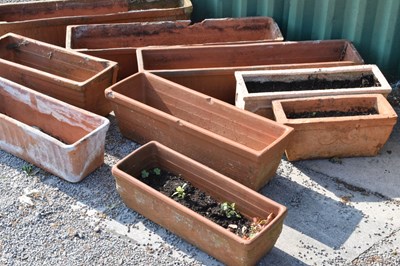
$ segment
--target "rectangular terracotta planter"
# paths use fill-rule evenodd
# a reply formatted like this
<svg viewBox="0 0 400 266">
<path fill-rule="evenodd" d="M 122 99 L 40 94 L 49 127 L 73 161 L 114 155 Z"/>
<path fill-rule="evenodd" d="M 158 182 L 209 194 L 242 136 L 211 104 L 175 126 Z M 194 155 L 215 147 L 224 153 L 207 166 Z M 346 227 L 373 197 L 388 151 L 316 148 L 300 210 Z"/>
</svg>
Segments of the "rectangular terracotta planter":
<svg viewBox="0 0 400 266">
<path fill-rule="evenodd" d="M 106 90 L 106 97 L 111 101 L 121 132 L 124 136 L 140 143 L 155 140 L 234 179 L 239 182 L 253 189 L 258 190 L 263 186 L 274 176 L 292 129 L 220 101 L 148 73 L 138 73 L 119 82 Z"/>
<path fill-rule="evenodd" d="M 273 111 L 277 122 L 293 127 L 295 131 L 286 149 L 286 157 L 291 161 L 305 159 L 341 157 L 370 156 L 375 156 L 388 139 L 397 120 L 397 115 L 384 96 L 377 94 L 362 94 L 358 95 L 326 96 L 278 100 L 272 101 Z M 375 115 L 366 115 L 335 117 L 287 119 L 287 114 L 292 112 L 296 113 L 303 112 L 334 111 L 342 111 L 346 112 L 354 108 L 373 108 L 379 113 Z"/>
<path fill-rule="evenodd" d="M 0 37 L 0 76 L 68 103 L 101 115 L 107 115 L 111 110 L 111 106 L 104 96 L 104 89 L 116 82 L 117 70 L 117 63 L 99 58 L 93 57 L 35 40 L 18 35 L 10 33 Z"/>
<path fill-rule="evenodd" d="M 117 189 L 126 205 L 156 223 L 164 227 L 227 265 L 254 265 L 273 247 L 281 232 L 284 219 L 287 212 L 285 207 L 217 172 L 156 142 L 150 142 L 129 155 L 112 168 L 112 172 L 115 177 Z M 136 177 L 140 175 L 141 170 L 149 167 L 159 167 L 175 173 L 179 174 L 192 184 L 220 202 L 235 202 L 238 210 L 246 217 L 260 217 L 265 219 L 271 212 L 276 217 L 259 233 L 253 239 L 245 240 L 231 232 L 200 215 L 140 181 Z"/>
<path fill-rule="evenodd" d="M 386 96 L 391 92 L 392 88 L 376 65 L 359 65 L 355 66 L 349 66 L 326 68 L 295 69 L 287 70 L 277 70 L 241 71 L 235 72 L 236 82 L 235 106 L 269 118 L 273 118 L 272 105 L 272 101 L 278 99 L 296 98 L 318 96 L 379 93 Z M 305 89 L 298 89 L 283 91 L 276 91 L 258 92 L 257 90 L 263 86 L 271 88 L 273 82 L 287 83 L 289 87 L 292 82 L 304 82 L 309 80 L 316 80 L 314 81 L 325 80 L 331 82 L 334 87 L 327 89 L 315 89 L 311 88 Z M 371 86 L 355 87 L 343 88 L 334 84 L 343 81 L 355 82 L 364 78 L 362 77 L 372 77 L 376 84 L 375 86 Z M 252 87 L 257 86 L 257 88 Z"/>
<path fill-rule="evenodd" d="M 105 118 L 91 113 L 42 94 L 0 77 L 0 148 L 70 182 L 78 182 L 104 163 L 104 152 L 105 136 L 109 126 L 109 121 Z"/>
<path fill-rule="evenodd" d="M 234 72 L 237 71 L 275 69 L 285 69 L 319 67 L 328 67 L 352 65 L 358 65 L 364 63 L 354 46 L 350 42 L 343 40 L 327 40 L 322 41 L 282 42 L 233 45 L 226 45 L 195 47 L 188 46 L 163 48 L 142 48 L 137 51 L 139 70 L 145 70 L 195 90 L 216 98 L 235 105 L 235 91 L 236 83 Z"/>
<path fill-rule="evenodd" d="M 99 0 L 61 0 L 57 1 L 42 1 L 19 3 L 9 3 L 0 5 L 0 35 L 12 32 L 53 44 L 64 47 L 66 38 L 66 27 L 69 25 L 88 24 L 103 23 L 117 23 L 141 21 L 158 21 L 184 19 L 188 19 L 192 11 L 192 5 L 190 0 L 155 0 L 151 1 L 127 0 L 115 0 L 111 1 Z"/>
<path fill-rule="evenodd" d="M 135 23 L 105 24 L 71 25 L 67 27 L 66 48 L 118 62 L 120 69 L 119 80 L 138 72 L 136 53 L 136 48 L 148 46 L 171 45 L 175 45 L 233 43 L 246 43 L 268 41 L 282 41 L 283 37 L 278 26 L 272 18 L 268 17 L 249 17 L 247 18 L 237 18 L 207 19 L 199 23 L 191 24 L 191 20 Z"/>
</svg>

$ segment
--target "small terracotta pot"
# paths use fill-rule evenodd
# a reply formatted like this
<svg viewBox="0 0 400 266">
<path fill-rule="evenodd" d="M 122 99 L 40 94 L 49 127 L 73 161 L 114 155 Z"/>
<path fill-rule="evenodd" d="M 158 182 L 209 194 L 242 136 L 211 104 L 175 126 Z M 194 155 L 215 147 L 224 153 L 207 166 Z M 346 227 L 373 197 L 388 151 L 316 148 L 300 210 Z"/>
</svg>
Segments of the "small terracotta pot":
<svg viewBox="0 0 400 266">
<path fill-rule="evenodd" d="M 279 28 L 273 19 L 268 17 L 249 17 L 247 18 L 238 18 L 206 19 L 200 23 L 192 24 L 190 20 L 137 23 L 104 24 L 72 25 L 67 27 L 66 48 L 118 62 L 120 69 L 118 79 L 120 80 L 128 76 L 138 72 L 136 54 L 136 47 L 167 45 L 197 44 L 240 43 L 247 43 L 267 41 L 282 41 L 283 38 Z"/>
<path fill-rule="evenodd" d="M 234 72 L 237 71 L 275 69 L 283 69 L 342 66 L 364 64 L 363 60 L 350 42 L 343 40 L 327 40 L 322 41 L 281 42 L 232 45 L 196 46 L 187 46 L 163 48 L 148 47 L 137 50 L 138 64 L 140 72 L 145 70 L 195 90 L 224 101 L 235 105 L 235 92 L 236 82 Z"/>
<path fill-rule="evenodd" d="M 104 89 L 115 83 L 118 69 L 117 63 L 110 61 L 86 55 L 63 48 L 14 34 L 10 33 L 0 37 L 0 76 L 68 103 L 101 115 L 107 115 L 111 110 L 111 106 L 104 96 Z"/>
<path fill-rule="evenodd" d="M 305 159 L 341 157 L 370 156 L 375 156 L 388 139 L 397 120 L 397 115 L 384 96 L 377 94 L 361 94 L 359 95 L 327 96 L 280 100 L 276 100 L 272 102 L 274 115 L 277 122 L 293 127 L 295 130 L 289 144 L 286 149 L 286 157 L 291 161 Z M 374 115 L 347 116 L 339 117 L 309 118 L 288 119 L 286 115 L 289 113 L 328 111 L 342 111 L 346 112 L 351 109 L 360 107 L 377 109 L 378 114 Z"/>
<path fill-rule="evenodd" d="M 0 77 L 0 148 L 70 182 L 78 182 L 104 163 L 104 146 L 106 132 L 109 126 L 109 121 L 105 118 L 91 113 L 42 94 Z"/>
<path fill-rule="evenodd" d="M 253 265 L 272 249 L 281 232 L 284 219 L 287 211 L 285 207 L 207 167 L 160 144 L 152 141 L 133 152 L 112 168 L 112 172 L 115 177 L 117 189 L 126 205 L 156 223 L 164 227 L 227 265 Z M 223 202 L 234 202 L 238 210 L 245 216 L 249 218 L 255 217 L 266 218 L 271 212 L 276 217 L 251 240 L 245 240 L 226 229 L 218 225 L 145 184 L 136 178 L 142 170 L 148 167 L 159 167 L 175 173 L 182 174 L 183 178 L 218 201 Z"/>
<path fill-rule="evenodd" d="M 64 47 L 66 38 L 66 29 L 67 25 L 89 24 L 102 23 L 116 23 L 142 21 L 158 21 L 184 19 L 188 19 L 192 11 L 192 5 L 190 0 L 154 0 L 150 1 L 124 0 L 115 0 L 111 1 L 101 0 L 60 0 L 56 1 L 39 1 L 24 3 L 12 3 L 4 4 L 0 6 L 0 26 L 0 35 L 12 32 L 49 43 Z"/>
<path fill-rule="evenodd" d="M 138 73 L 117 83 L 106 90 L 106 97 L 111 101 L 122 135 L 140 143 L 155 140 L 230 177 L 253 189 L 258 190 L 263 186 L 274 176 L 292 129 L 220 101 L 161 78 L 149 73 Z"/>
<path fill-rule="evenodd" d="M 236 82 L 236 90 L 235 105 L 242 109 L 248 110 L 254 113 L 273 119 L 272 105 L 272 101 L 278 99 L 298 98 L 316 96 L 340 95 L 357 94 L 366 94 L 377 93 L 386 96 L 391 92 L 392 88 L 376 65 L 357 65 L 355 66 L 347 66 L 327 68 L 293 69 L 287 70 L 243 71 L 235 72 Z M 288 87 L 292 82 L 300 82 L 312 79 L 326 80 L 333 83 L 345 80 L 352 81 L 362 80 L 366 76 L 372 76 L 376 82 L 377 86 L 368 86 L 349 88 L 334 87 L 336 88 L 314 90 L 311 88 L 305 90 L 297 89 L 289 91 L 252 92 L 248 89 L 246 83 L 251 82 L 259 83 L 261 85 L 266 82 L 283 82 L 288 83 Z"/>
</svg>

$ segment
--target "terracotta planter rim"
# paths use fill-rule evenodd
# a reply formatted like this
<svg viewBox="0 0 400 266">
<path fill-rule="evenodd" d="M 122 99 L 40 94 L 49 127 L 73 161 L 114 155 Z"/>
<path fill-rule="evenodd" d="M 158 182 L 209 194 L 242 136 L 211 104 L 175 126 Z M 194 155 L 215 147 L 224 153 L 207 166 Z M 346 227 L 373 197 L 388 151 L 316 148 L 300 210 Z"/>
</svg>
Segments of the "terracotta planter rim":
<svg viewBox="0 0 400 266">
<path fill-rule="evenodd" d="M 112 167 L 112 172 L 113 174 L 117 172 L 119 174 L 129 178 L 128 179 L 130 183 L 140 186 L 147 191 L 159 192 L 154 196 L 167 202 L 176 208 L 182 211 L 183 210 L 190 212 L 193 217 L 197 220 L 214 227 L 220 232 L 227 232 L 227 229 L 223 228 L 205 217 L 177 202 L 171 198 L 161 193 L 155 189 L 148 185 L 147 185 L 136 178 L 131 176 L 118 168 L 124 162 L 130 157 L 136 153 L 135 150 L 128 155 Z M 287 208 L 279 203 L 279 212 L 270 223 L 266 226 L 254 237 L 250 239 L 244 239 L 234 234 L 235 233 L 228 234 L 231 239 L 237 241 L 245 246 L 257 241 L 258 237 L 263 232 L 269 229 L 274 226 L 277 220 L 278 220 L 287 213 Z M 206 167 L 208 171 L 212 172 L 220 178 L 223 179 L 225 183 L 233 184 L 240 187 L 240 189 L 245 190 L 249 192 L 254 192 L 251 189 L 231 179 L 208 167 Z M 161 146 L 168 150 L 173 150 L 162 144 L 156 141 L 150 141 L 142 146 L 143 148 L 155 145 L 156 147 Z M 198 162 L 192 159 L 181 154 L 177 154 L 177 156 L 196 165 L 203 165 Z M 276 202 L 268 198 L 266 198 L 267 201 L 274 204 L 278 204 Z M 256 195 L 261 197 L 261 194 Z"/>
<path fill-rule="evenodd" d="M 69 105 L 68 108 L 74 111 L 78 111 L 86 116 L 88 116 L 97 119 L 99 125 L 81 138 L 72 143 L 67 144 L 50 135 L 43 132 L 13 118 L 4 114 L 0 113 L 0 116 L 5 119 L 11 121 L 16 124 L 24 128 L 29 128 L 35 130 L 40 136 L 65 149 L 74 150 L 76 145 L 100 131 L 104 128 L 109 128 L 110 122 L 106 117 L 100 116 L 88 111 L 72 105 Z M 66 104 L 64 102 L 36 91 L 24 86 L 0 77 L 0 84 L 4 89 L 11 85 L 15 85 L 19 86 L 31 94 L 35 96 L 40 99 L 41 98 L 53 102 L 57 104 Z"/>
<path fill-rule="evenodd" d="M 201 96 L 204 100 L 218 102 L 222 102 L 219 100 L 214 98 L 198 92 L 197 91 L 193 91 L 181 85 L 168 80 L 166 80 L 151 73 L 147 72 L 139 72 L 124 79 L 116 83 L 109 87 L 105 91 L 105 95 L 107 98 L 111 98 L 118 102 L 118 103 L 127 107 L 130 107 L 130 103 L 134 103 L 139 105 L 143 110 L 150 110 L 156 113 L 160 116 L 168 120 L 172 121 L 176 123 L 180 123 L 183 127 L 192 128 L 198 131 L 207 136 L 211 135 L 210 131 L 181 119 L 174 117 L 174 116 L 147 105 L 141 102 L 123 95 L 118 92 L 114 91 L 114 88 L 119 86 L 119 84 L 127 81 L 127 80 L 136 78 L 138 76 L 149 76 L 155 79 L 161 79 L 167 83 L 171 83 L 185 91 L 190 90 L 194 94 Z M 279 142 L 283 139 L 287 137 L 293 130 L 290 126 L 280 125 L 284 127 L 284 132 L 277 138 L 266 147 L 262 149 L 249 149 L 249 153 L 259 156 L 271 148 L 274 144 Z M 230 145 L 227 147 L 233 147 L 234 152 L 238 154 L 242 154 L 242 151 L 246 146 L 230 139 L 216 134 L 213 137 L 224 143 L 228 143 Z M 246 111 L 247 115 L 251 116 L 256 119 L 264 119 L 259 116 L 250 112 Z"/>
<path fill-rule="evenodd" d="M 299 101 L 314 101 L 317 99 L 325 100 L 323 99 L 335 99 L 343 97 L 339 95 L 337 96 L 325 96 L 298 98 L 280 100 L 276 100 L 272 101 L 272 105 L 275 113 L 277 110 L 277 119 L 281 123 L 287 123 L 295 125 L 307 123 L 308 124 L 329 123 L 346 122 L 344 121 L 354 122 L 356 118 L 357 121 L 380 120 L 386 118 L 397 118 L 397 114 L 391 106 L 387 112 L 370 115 L 347 116 L 339 117 L 333 117 L 311 118 L 304 118 L 288 119 L 284 111 L 283 111 L 281 103 L 287 103 Z M 385 99 L 383 95 L 379 94 L 353 94 L 345 95 L 349 98 L 364 98 L 364 97 Z M 387 121 L 386 124 L 394 125 L 396 122 Z"/>
</svg>

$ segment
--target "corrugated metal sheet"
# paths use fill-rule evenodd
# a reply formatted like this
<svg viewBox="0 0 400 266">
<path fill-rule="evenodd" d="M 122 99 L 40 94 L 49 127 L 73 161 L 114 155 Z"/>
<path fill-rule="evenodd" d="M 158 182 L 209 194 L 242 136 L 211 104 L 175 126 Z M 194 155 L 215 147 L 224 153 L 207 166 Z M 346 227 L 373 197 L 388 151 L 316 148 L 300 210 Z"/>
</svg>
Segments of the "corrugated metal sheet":
<svg viewBox="0 0 400 266">
<path fill-rule="evenodd" d="M 343 38 L 352 41 L 367 63 L 377 64 L 389 80 L 400 80 L 400 0 L 394 0 L 267 0 L 191 0 L 194 6 L 192 19 L 196 21 L 206 18 L 215 17 L 269 16 L 274 18 L 280 27 L 286 40 L 302 40 L 335 39 Z"/>
</svg>

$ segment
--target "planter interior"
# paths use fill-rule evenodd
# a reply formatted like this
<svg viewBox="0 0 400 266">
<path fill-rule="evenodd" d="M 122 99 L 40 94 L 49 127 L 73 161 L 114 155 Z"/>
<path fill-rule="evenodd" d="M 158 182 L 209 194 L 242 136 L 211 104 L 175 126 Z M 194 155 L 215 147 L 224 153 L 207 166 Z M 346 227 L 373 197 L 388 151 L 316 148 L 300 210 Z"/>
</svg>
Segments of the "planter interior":
<svg viewBox="0 0 400 266">
<path fill-rule="evenodd" d="M 117 74 L 117 64 L 114 62 L 88 56 L 21 36 L 14 34 L 8 34 L 0 37 L 0 75 L 8 79 L 43 93 L 74 105 L 102 115 L 108 114 L 111 110 L 109 103 L 106 100 L 103 92 L 105 88 L 115 83 Z"/>
<path fill-rule="evenodd" d="M 287 160 L 292 160 L 338 157 L 375 156 L 388 139 L 397 120 L 397 115 L 384 96 L 377 94 L 362 94 L 358 95 L 326 96 L 280 100 L 273 101 L 273 108 L 275 117 L 278 122 L 295 128 L 294 135 L 286 149 Z M 339 111 L 346 112 L 355 108 L 367 109 L 372 107 L 379 113 L 374 115 L 363 115 L 338 117 L 306 118 L 288 119 L 286 114 L 291 113 L 330 111 Z"/>
<path fill-rule="evenodd" d="M 283 220 L 286 215 L 286 208 L 278 204 L 226 177 L 156 142 L 150 142 L 132 153 L 117 164 L 112 170 L 117 182 L 117 189 L 127 206 L 133 209 L 188 241 L 228 265 L 253 265 L 273 247 L 282 229 Z M 257 217 L 266 218 L 270 213 L 274 213 L 275 219 L 256 236 L 249 240 L 245 240 L 214 223 L 143 183 L 134 177 L 140 175 L 141 170 L 150 167 L 159 167 L 175 173 L 181 174 L 184 179 L 190 182 L 195 186 L 221 202 L 235 202 L 238 210 L 246 217 Z M 220 250 L 219 246 L 224 246 L 224 253 Z"/>
<path fill-rule="evenodd" d="M 138 72 L 136 53 L 135 48 L 149 46 L 193 44 L 246 43 L 268 41 L 282 41 L 283 39 L 279 28 L 273 19 L 268 17 L 207 19 L 199 23 L 193 24 L 188 20 L 155 22 L 137 23 L 104 24 L 72 25 L 67 27 L 66 47 L 72 49 L 88 54 L 118 62 L 120 69 L 119 80 Z"/>
<path fill-rule="evenodd" d="M 273 119 L 272 105 L 272 101 L 278 99 L 299 98 L 306 97 L 330 95 L 343 95 L 354 94 L 377 93 L 383 94 L 386 97 L 392 90 L 390 85 L 376 65 L 358 65 L 354 66 L 347 66 L 326 68 L 279 70 L 255 71 L 239 71 L 235 73 L 236 81 L 236 88 L 235 105 L 240 108 Z"/>
<path fill-rule="evenodd" d="M 105 134 L 109 126 L 109 121 L 104 118 L 67 104 L 7 80 L 0 78 L 0 116 L 2 120 L 0 124 L 1 148 L 50 172 L 70 182 L 78 182 L 103 163 Z"/>
<path fill-rule="evenodd" d="M 138 73 L 116 84 L 106 90 L 106 95 L 111 102 L 123 135 L 141 143 L 152 140 L 156 140 L 208 166 L 221 172 L 254 189 L 259 189 L 273 177 L 278 166 L 291 129 L 287 127 L 281 127 L 276 123 L 207 96 L 196 92 L 148 73 Z"/>
</svg>

